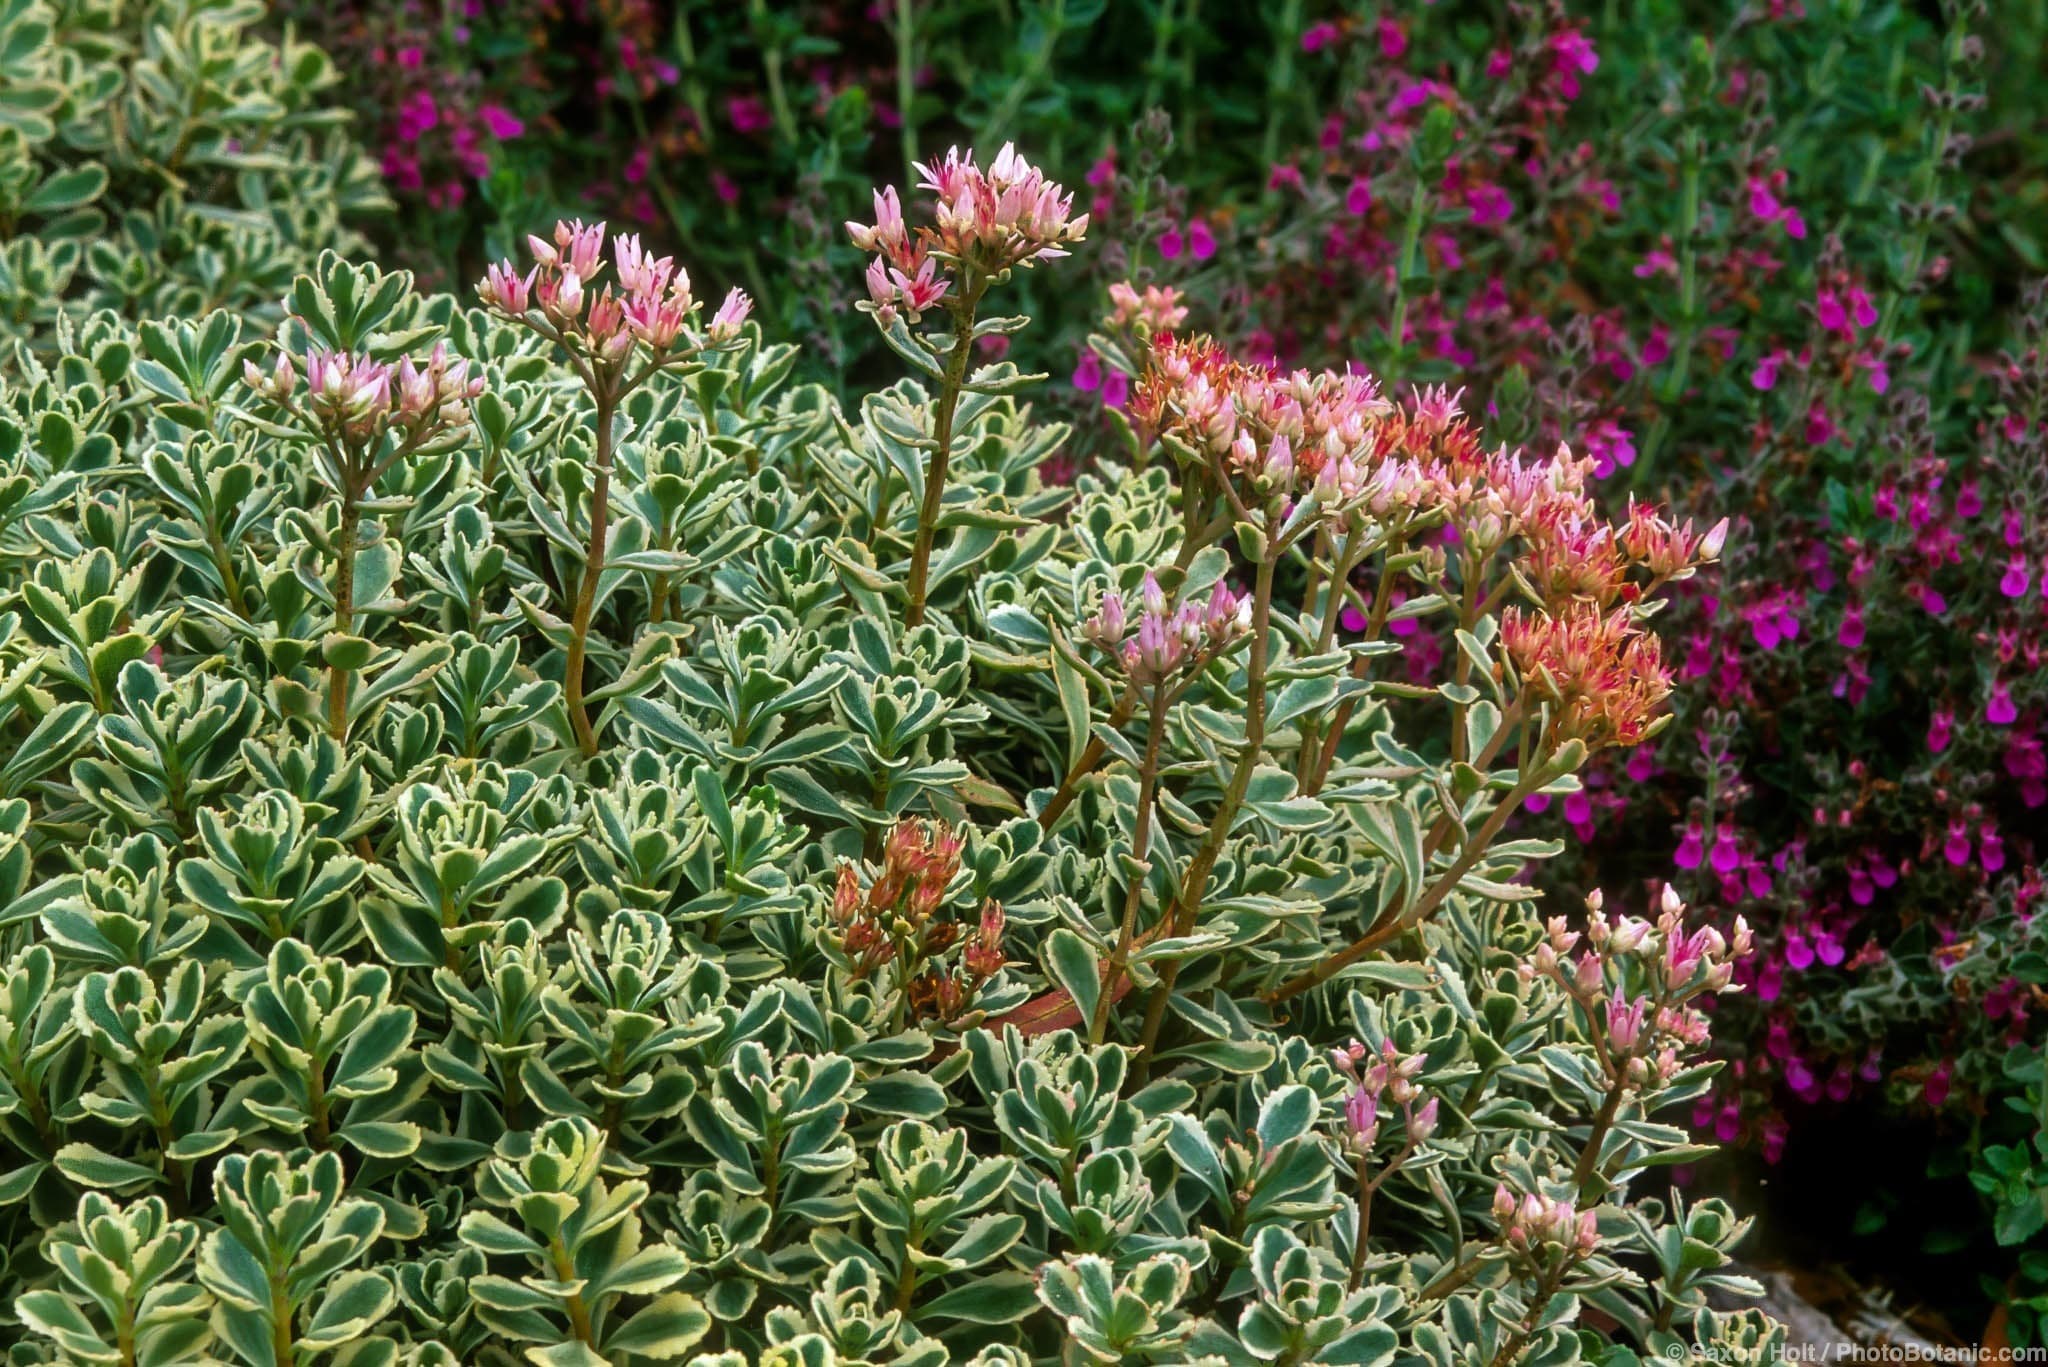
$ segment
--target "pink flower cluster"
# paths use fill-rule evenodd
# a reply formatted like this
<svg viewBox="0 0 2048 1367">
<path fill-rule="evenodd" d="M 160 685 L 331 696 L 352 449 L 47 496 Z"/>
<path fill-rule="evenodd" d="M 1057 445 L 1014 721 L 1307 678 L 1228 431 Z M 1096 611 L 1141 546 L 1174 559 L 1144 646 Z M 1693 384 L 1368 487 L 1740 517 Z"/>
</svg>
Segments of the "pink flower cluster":
<svg viewBox="0 0 2048 1367">
<path fill-rule="evenodd" d="M 941 160 L 918 165 L 919 188 L 930 191 L 934 226 L 909 229 L 894 186 L 874 193 L 875 223 L 847 222 L 848 237 L 863 251 L 878 253 L 866 272 L 870 298 L 866 305 L 886 327 L 900 309 L 913 323 L 951 291 L 964 288 L 973 293 L 1010 270 L 1067 255 L 1067 247 L 1084 239 L 1090 216 L 1072 214 L 1072 195 L 1005 144 L 986 169 L 978 166 L 971 151 L 963 158 L 956 146 Z"/>
<path fill-rule="evenodd" d="M 1097 614 L 1083 627 L 1083 636 L 1115 661 L 1134 685 L 1151 688 L 1169 681 L 1182 672 L 1195 675 L 1250 632 L 1252 603 L 1218 582 L 1211 590 L 1206 605 L 1199 606 L 1190 599 L 1173 606 L 1151 571 L 1142 581 L 1135 627 L 1131 623 L 1122 594 L 1112 591 L 1104 594 Z"/>
<path fill-rule="evenodd" d="M 1332 1051 L 1331 1060 L 1337 1071 L 1357 1084 L 1345 1101 L 1346 1147 L 1360 1155 L 1370 1155 L 1379 1133 L 1382 1101 L 1401 1114 L 1406 1145 L 1411 1148 L 1427 1140 L 1437 1127 L 1439 1108 L 1437 1097 L 1423 1098 L 1419 1080 L 1426 1061 L 1422 1054 L 1405 1055 L 1388 1039 L 1375 1051 L 1355 1039 L 1344 1048 Z"/>
<path fill-rule="evenodd" d="M 254 393 L 289 407 L 302 373 L 306 389 L 306 410 L 318 429 L 357 449 L 367 447 L 390 433 L 416 445 L 468 424 L 469 404 L 485 390 L 484 376 L 470 371 L 469 362 L 449 355 L 445 342 L 438 343 L 423 365 L 406 355 L 394 365 L 365 354 L 314 347 L 299 358 L 281 350 L 267 374 L 252 361 L 244 361 L 244 382 Z"/>
<path fill-rule="evenodd" d="M 1709 1045 L 1711 1032 L 1706 1014 L 1695 1002 L 1734 989 L 1737 964 L 1752 954 L 1755 940 L 1744 919 L 1737 917 L 1729 938 L 1709 924 L 1687 930 L 1687 907 L 1674 888 L 1666 884 L 1656 922 L 1606 913 L 1601 893 L 1590 895 L 1584 932 L 1571 930 L 1566 917 L 1551 917 L 1542 940 L 1521 970 L 1526 978 L 1546 977 L 1560 984 L 1573 999 L 1611 1081 L 1635 1089 L 1666 1083 Z"/>
<path fill-rule="evenodd" d="M 1570 1257 L 1588 1257 L 1600 1247 L 1596 1208 L 1577 1210 L 1573 1201 L 1535 1192 L 1516 1193 L 1504 1182 L 1498 1183 L 1491 1210 L 1504 1243 L 1516 1253 L 1546 1261 L 1560 1253 Z"/>
<path fill-rule="evenodd" d="M 530 235 L 528 242 L 536 264 L 522 276 L 509 261 L 495 262 L 475 288 L 479 299 L 492 311 L 533 324 L 532 311 L 538 310 L 541 331 L 595 365 L 614 371 L 622 369 L 638 345 L 658 363 L 686 353 L 735 344 L 753 304 L 741 290 L 731 290 L 699 340 L 685 335 L 700 307 L 692 295 L 689 275 L 668 257 L 655 257 L 643 248 L 637 235 L 619 235 L 612 240 L 612 281 L 592 288 L 604 265 L 605 223 L 558 222 L 552 241 Z"/>
</svg>

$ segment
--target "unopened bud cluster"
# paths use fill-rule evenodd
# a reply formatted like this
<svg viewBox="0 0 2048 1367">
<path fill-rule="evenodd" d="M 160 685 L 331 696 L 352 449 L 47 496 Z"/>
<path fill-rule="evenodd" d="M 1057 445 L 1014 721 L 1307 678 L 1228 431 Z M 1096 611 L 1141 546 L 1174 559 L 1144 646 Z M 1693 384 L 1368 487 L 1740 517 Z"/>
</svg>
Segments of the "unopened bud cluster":
<svg viewBox="0 0 2048 1367">
<path fill-rule="evenodd" d="M 966 1012 L 980 986 L 1004 967 L 1004 911 L 996 901 L 985 902 L 973 927 L 942 915 L 950 885 L 961 866 L 962 839 L 943 821 L 907 820 L 896 823 L 884 844 L 881 868 L 864 889 L 857 867 L 849 860 L 840 863 L 830 914 L 836 941 L 856 979 L 868 978 L 895 964 L 913 1016 L 950 1022 Z M 942 961 L 954 949 L 952 965 Z"/>
<path fill-rule="evenodd" d="M 1147 285 L 1140 291 L 1128 283 L 1118 282 L 1107 287 L 1112 307 L 1109 320 L 1112 327 L 1133 331 L 1145 336 L 1158 336 L 1178 330 L 1188 314 L 1183 291 L 1173 286 Z"/>
<path fill-rule="evenodd" d="M 1432 396 L 1417 395 L 1408 411 L 1384 398 L 1373 378 L 1354 371 L 1283 371 L 1233 360 L 1211 338 L 1168 339 L 1155 346 L 1133 406 L 1134 417 L 1200 456 L 1215 459 L 1244 492 L 1247 504 L 1283 510 L 1312 492 L 1329 517 L 1341 521 L 1367 516 L 1381 522 L 1398 520 L 1441 505 L 1445 493 L 1431 449 L 1445 428 L 1436 422 Z"/>
<path fill-rule="evenodd" d="M 527 238 L 535 263 L 523 276 L 510 261 L 495 262 L 475 288 L 481 303 L 499 314 L 533 324 L 536 314 L 547 334 L 604 367 L 621 369 L 640 347 L 656 362 L 734 344 L 753 304 L 738 288 L 729 293 L 699 340 L 688 332 L 702 305 L 693 296 L 689 274 L 668 257 L 657 257 L 643 248 L 637 235 L 618 235 L 611 242 L 612 281 L 597 284 L 604 265 L 605 223 L 584 224 L 580 221 L 557 223 L 552 241 L 534 235 Z"/>
<path fill-rule="evenodd" d="M 1578 1210 L 1572 1201 L 1529 1191 L 1518 1196 L 1505 1182 L 1497 1186 L 1491 1210 L 1505 1244 L 1512 1250 L 1544 1265 L 1554 1261 L 1559 1253 L 1576 1260 L 1595 1253 L 1600 1245 L 1596 1209 Z"/>
<path fill-rule="evenodd" d="M 1250 632 L 1253 603 L 1220 583 L 1212 588 L 1205 604 L 1188 599 L 1174 605 L 1150 571 L 1144 577 L 1134 613 L 1118 591 L 1105 592 L 1097 614 L 1084 625 L 1082 635 L 1112 659 L 1135 685 L 1149 688 L 1169 681 L 1184 672 L 1190 678 Z"/>
<path fill-rule="evenodd" d="M 1733 989 L 1734 965 L 1753 951 L 1752 934 L 1739 915 L 1728 937 L 1710 925 L 1687 930 L 1685 905 L 1671 886 L 1665 886 L 1656 921 L 1608 914 L 1597 890 L 1589 899 L 1585 931 L 1571 931 L 1564 916 L 1549 918 L 1545 936 L 1522 969 L 1525 977 L 1546 976 L 1559 983 L 1577 1004 L 1613 1081 L 1638 1090 L 1667 1082 L 1710 1043 L 1710 1022 L 1695 1000 Z"/>
<path fill-rule="evenodd" d="M 377 360 L 368 355 L 315 347 L 299 358 L 281 350 L 267 372 L 252 361 L 244 362 L 244 382 L 255 394 L 290 408 L 304 376 L 305 411 L 319 431 L 355 448 L 367 448 L 388 434 L 417 445 L 469 423 L 469 404 L 485 390 L 483 375 L 472 373 L 467 361 L 449 355 L 445 343 L 439 343 L 423 364 L 405 356 L 395 364 Z"/>
<path fill-rule="evenodd" d="M 1361 1156 L 1370 1154 L 1380 1131 L 1382 1101 L 1401 1115 L 1406 1149 L 1411 1149 L 1428 1139 L 1437 1126 L 1439 1103 L 1434 1096 L 1424 1099 L 1419 1081 L 1426 1059 L 1420 1054 L 1403 1054 L 1389 1039 L 1376 1051 L 1353 1039 L 1348 1046 L 1331 1051 L 1332 1066 L 1357 1084 L 1345 1102 L 1346 1132 L 1344 1138 L 1345 1147 Z"/>
<path fill-rule="evenodd" d="M 972 272 L 983 279 L 999 277 L 1011 269 L 1067 255 L 1066 247 L 1084 239 L 1089 215 L 1072 215 L 1072 195 L 1019 155 L 1007 142 L 987 168 L 978 167 L 971 151 L 963 158 L 956 146 L 941 160 L 918 165 L 919 188 L 930 191 L 933 226 L 912 228 L 905 221 L 900 198 L 892 185 L 874 193 L 875 223 L 847 222 L 848 236 L 861 251 L 877 253 L 866 272 L 870 298 L 864 305 L 885 327 L 902 312 L 913 323 L 950 293 L 962 294 L 962 272 Z"/>
</svg>

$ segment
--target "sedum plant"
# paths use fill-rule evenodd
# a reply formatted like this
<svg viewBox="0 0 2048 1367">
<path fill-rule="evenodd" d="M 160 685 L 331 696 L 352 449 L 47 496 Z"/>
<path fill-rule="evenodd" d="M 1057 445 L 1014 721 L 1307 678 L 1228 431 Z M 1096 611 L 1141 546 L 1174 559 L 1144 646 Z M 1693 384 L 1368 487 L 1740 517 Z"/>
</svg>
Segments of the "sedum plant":
<svg viewBox="0 0 2048 1367">
<path fill-rule="evenodd" d="M 1020 399 L 1026 377 L 966 362 L 1002 273 L 1080 236 L 1057 189 L 1008 149 L 987 169 L 949 157 L 930 237 L 873 228 L 891 290 L 946 276 L 951 338 L 920 341 L 899 296 L 873 315 L 916 374 L 847 406 L 788 379 L 797 355 L 746 320 L 743 295 L 700 324 L 682 269 L 593 224 L 533 240 L 533 268 L 493 267 L 473 308 L 331 255 L 289 285 L 274 340 L 232 313 L 131 324 L 110 310 L 58 325 L 54 356 L 16 340 L 0 373 L 0 653 L 0 1204 L 7 1322 L 18 1362 L 320 1364 L 1168 1363 L 1551 1364 L 1770 1355 L 1779 1332 L 1756 1314 L 1710 1310 L 1746 1222 L 1665 1180 L 1703 1151 L 1673 1119 L 1711 1086 L 1706 1005 L 1728 989 L 1749 937 L 1698 926 L 1672 893 L 1639 916 L 1601 903 L 1542 907 L 1526 871 L 1556 846 L 1503 833 L 1531 796 L 1572 792 L 1588 756 L 1653 735 L 1667 681 L 1652 620 L 1660 590 L 1718 554 L 1720 539 L 1638 507 L 1605 521 L 1571 452 L 1490 450 L 1447 393 L 1388 398 L 1363 373 L 1283 373 L 1155 329 L 1129 341 L 1137 385 L 1127 463 L 1051 487 L 1037 473 L 1065 435 Z M 1404 641 L 1426 629 L 1455 646 L 1429 683 L 1399 665 Z"/>
<path fill-rule="evenodd" d="M 4 0 L 0 19 L 0 233 L 0 335 L 43 339 L 57 316 L 110 308 L 136 320 L 196 317 L 220 308 L 254 322 L 275 323 L 282 291 L 326 249 L 360 250 L 363 244 L 348 222 L 389 205 L 375 168 L 347 131 L 348 114 L 327 102 L 341 76 L 323 52 L 289 34 L 276 42 L 259 34 L 267 9 L 253 0 Z"/>
</svg>

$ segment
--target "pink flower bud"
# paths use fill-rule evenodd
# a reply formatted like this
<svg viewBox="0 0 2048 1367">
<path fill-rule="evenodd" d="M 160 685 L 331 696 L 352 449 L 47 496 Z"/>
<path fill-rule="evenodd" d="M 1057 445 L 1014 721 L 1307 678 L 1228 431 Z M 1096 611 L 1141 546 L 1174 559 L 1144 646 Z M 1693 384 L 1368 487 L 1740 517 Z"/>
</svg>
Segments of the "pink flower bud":
<svg viewBox="0 0 2048 1367">
<path fill-rule="evenodd" d="M 1410 1142 L 1418 1144 L 1428 1139 L 1437 1125 L 1439 1105 L 1438 1099 L 1432 1096 L 1420 1107 L 1410 1113 L 1407 1120 L 1407 1137 Z"/>
<path fill-rule="evenodd" d="M 739 288 L 732 288 L 714 316 L 708 331 L 708 336 L 713 344 L 722 346 L 730 343 L 739 337 L 742 325 L 752 309 L 752 300 Z"/>
</svg>

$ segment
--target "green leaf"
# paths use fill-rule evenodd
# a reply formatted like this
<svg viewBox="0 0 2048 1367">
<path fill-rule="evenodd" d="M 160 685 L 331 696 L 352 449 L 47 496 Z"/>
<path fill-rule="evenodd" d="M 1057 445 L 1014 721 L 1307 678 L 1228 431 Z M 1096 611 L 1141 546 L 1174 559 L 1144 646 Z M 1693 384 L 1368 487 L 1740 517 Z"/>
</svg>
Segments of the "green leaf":
<svg viewBox="0 0 2048 1367">
<path fill-rule="evenodd" d="M 107 1153 L 90 1144 L 80 1142 L 63 1145 L 54 1156 L 55 1166 L 62 1175 L 81 1186 L 125 1192 L 137 1190 L 158 1184 L 162 1177 L 157 1170 Z"/>
<path fill-rule="evenodd" d="M 25 212 L 41 214 L 55 214 L 87 204 L 99 198 L 107 186 L 109 177 L 106 168 L 97 162 L 88 162 L 69 170 L 47 176 L 21 205 Z"/>
<path fill-rule="evenodd" d="M 1046 939 L 1045 964 L 1049 977 L 1069 994 L 1084 1021 L 1091 1020 L 1096 1012 L 1102 987 L 1099 957 L 1094 947 L 1071 929 L 1059 927 Z"/>
<path fill-rule="evenodd" d="M 713 1320 L 694 1296 L 682 1293 L 667 1293 L 655 1300 L 605 1338 L 604 1347 L 607 1355 L 638 1354 L 660 1361 L 680 1358 L 709 1332 Z"/>
<path fill-rule="evenodd" d="M 943 1115 L 948 1107 L 944 1089 L 930 1077 L 922 1073 L 900 1072 L 883 1076 L 865 1083 L 855 1104 L 862 1110 L 872 1113 L 919 1119 L 932 1119 Z"/>
<path fill-rule="evenodd" d="M 1261 1106 L 1255 1127 L 1255 1132 L 1265 1150 L 1270 1151 L 1305 1135 L 1314 1126 L 1320 1107 L 1316 1094 L 1306 1086 L 1295 1084 L 1280 1088 L 1269 1095 Z"/>
<path fill-rule="evenodd" d="M 1033 1278 L 1018 1272 L 1000 1272 L 949 1290 L 913 1310 L 913 1318 L 921 1321 L 933 1319 L 957 1320 L 986 1325 L 1011 1324 L 1023 1319 L 1035 1309 L 1038 1303 Z"/>
</svg>

